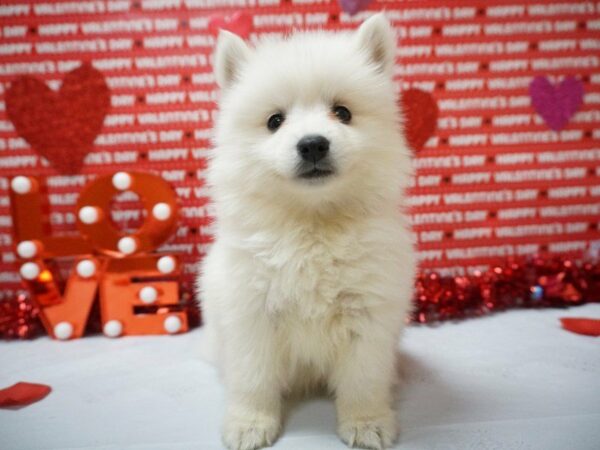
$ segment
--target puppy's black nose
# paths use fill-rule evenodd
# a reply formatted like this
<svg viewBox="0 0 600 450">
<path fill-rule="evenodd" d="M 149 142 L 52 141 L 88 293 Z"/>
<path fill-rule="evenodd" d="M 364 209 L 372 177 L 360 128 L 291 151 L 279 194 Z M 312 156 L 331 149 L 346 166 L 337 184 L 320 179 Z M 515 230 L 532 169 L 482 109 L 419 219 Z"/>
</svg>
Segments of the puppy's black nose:
<svg viewBox="0 0 600 450">
<path fill-rule="evenodd" d="M 330 142 L 326 138 L 320 135 L 307 135 L 301 138 L 297 144 L 297 150 L 303 160 L 316 163 L 326 157 L 329 151 Z"/>
</svg>

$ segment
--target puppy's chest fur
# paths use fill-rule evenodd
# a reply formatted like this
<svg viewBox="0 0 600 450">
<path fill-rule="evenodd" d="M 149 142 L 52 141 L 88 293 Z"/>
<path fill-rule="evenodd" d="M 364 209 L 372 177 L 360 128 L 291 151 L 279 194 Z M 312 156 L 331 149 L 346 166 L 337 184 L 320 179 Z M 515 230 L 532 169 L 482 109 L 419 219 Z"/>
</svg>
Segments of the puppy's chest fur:
<svg viewBox="0 0 600 450">
<path fill-rule="evenodd" d="M 261 236 L 256 239 L 253 251 L 256 264 L 256 280 L 265 284 L 265 308 L 267 313 L 280 320 L 290 317 L 303 321 L 331 321 L 342 315 L 358 315 L 364 306 L 358 299 L 361 283 L 367 275 L 360 261 L 364 262 L 365 246 L 360 243 L 360 230 L 342 230 L 332 227 L 328 229 L 299 228 L 293 231 Z"/>
<path fill-rule="evenodd" d="M 296 375 L 308 382 L 323 378 L 339 354 L 364 326 L 369 314 L 361 289 L 367 281 L 368 276 L 364 269 L 365 247 L 359 243 L 357 230 L 324 230 L 298 229 L 290 233 L 256 236 L 253 247 L 253 260 L 255 264 L 255 283 L 264 289 L 264 311 L 270 318 L 281 355 L 286 374 L 282 374 L 282 378 L 295 385 L 300 381 L 291 381 Z"/>
</svg>

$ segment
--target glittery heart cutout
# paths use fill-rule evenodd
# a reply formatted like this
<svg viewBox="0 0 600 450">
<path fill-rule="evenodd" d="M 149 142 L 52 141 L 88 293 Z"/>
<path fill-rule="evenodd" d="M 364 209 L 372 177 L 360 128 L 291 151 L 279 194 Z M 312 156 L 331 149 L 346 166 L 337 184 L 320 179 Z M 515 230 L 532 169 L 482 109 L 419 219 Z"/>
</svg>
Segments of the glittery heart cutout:
<svg viewBox="0 0 600 450">
<path fill-rule="evenodd" d="M 405 121 L 405 134 L 408 142 L 411 148 L 416 151 L 420 150 L 434 133 L 437 127 L 438 109 L 436 102 L 432 95 L 419 89 L 412 88 L 403 92 L 401 98 L 401 106 L 404 113 Z"/>
<path fill-rule="evenodd" d="M 343 11 L 349 14 L 349 15 L 353 15 L 367 8 L 368 6 L 374 0 L 339 0 L 340 5 Z"/>
<path fill-rule="evenodd" d="M 88 64 L 84 64 L 65 75 L 59 92 L 52 91 L 44 82 L 29 76 L 22 76 L 13 81 L 6 93 L 6 111 L 16 130 L 17 134 L 23 138 L 60 173 L 78 173 L 82 166 L 84 158 L 91 149 L 94 141 L 101 129 L 110 105 L 110 96 L 109 89 L 101 73 Z"/>
<path fill-rule="evenodd" d="M 582 82 L 572 77 L 567 77 L 559 84 L 555 86 L 545 77 L 539 76 L 534 78 L 530 85 L 529 91 L 533 107 L 543 119 L 550 129 L 558 131 L 565 127 L 571 118 L 579 108 L 583 100 L 584 90 Z"/>
<path fill-rule="evenodd" d="M 211 16 L 208 21 L 208 29 L 212 34 L 216 35 L 220 29 L 229 31 L 245 39 L 248 38 L 253 27 L 253 22 L 251 16 L 242 12 L 238 11 L 228 16 L 216 15 Z"/>
</svg>

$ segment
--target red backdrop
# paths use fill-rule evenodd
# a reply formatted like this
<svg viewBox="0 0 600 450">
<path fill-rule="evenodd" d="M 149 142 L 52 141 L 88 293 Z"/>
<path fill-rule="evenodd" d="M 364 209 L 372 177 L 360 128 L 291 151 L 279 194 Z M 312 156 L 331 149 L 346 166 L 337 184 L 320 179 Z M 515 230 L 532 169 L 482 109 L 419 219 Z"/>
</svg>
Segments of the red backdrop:
<svg viewBox="0 0 600 450">
<path fill-rule="evenodd" d="M 203 179 L 216 93 L 211 66 L 215 30 L 220 20 L 255 39 L 262 34 L 320 27 L 335 29 L 353 28 L 373 10 L 385 8 L 400 36 L 396 72 L 399 89 L 417 88 L 431 94 L 439 110 L 436 131 L 417 154 L 418 173 L 411 191 L 412 219 L 417 234 L 422 267 L 454 274 L 485 267 L 511 256 L 542 252 L 567 253 L 579 258 L 600 248 L 600 183 L 600 72 L 600 16 L 598 3 L 558 1 L 423 1 L 373 0 L 364 12 L 349 17 L 336 1 L 302 0 L 150 0 L 17 2 L 9 0 L 0 4 L 0 300 L 20 287 L 13 249 L 7 189 L 11 177 L 18 174 L 46 176 L 49 187 L 49 218 L 56 233 L 74 231 L 74 207 L 80 187 L 97 174 L 133 169 L 159 173 L 174 186 L 181 201 L 181 226 L 164 249 L 184 253 L 186 285 L 189 289 L 196 263 L 212 240 L 211 209 Z M 22 75 L 32 75 L 57 89 L 65 74 L 88 60 L 103 74 L 111 92 L 111 104 L 103 126 L 78 175 L 63 176 L 19 135 L 6 113 L 5 94 L 12 80 Z M 126 195 L 116 200 L 112 218 L 123 227 L 133 228 L 143 220 L 134 198 Z M 542 86 L 532 94 L 529 87 L 534 77 L 543 77 L 555 85 Z M 22 102 L 40 102 L 40 96 L 32 94 Z M 571 115 L 569 108 L 581 101 L 577 114 Z M 570 83 L 556 84 L 570 76 Z"/>
</svg>

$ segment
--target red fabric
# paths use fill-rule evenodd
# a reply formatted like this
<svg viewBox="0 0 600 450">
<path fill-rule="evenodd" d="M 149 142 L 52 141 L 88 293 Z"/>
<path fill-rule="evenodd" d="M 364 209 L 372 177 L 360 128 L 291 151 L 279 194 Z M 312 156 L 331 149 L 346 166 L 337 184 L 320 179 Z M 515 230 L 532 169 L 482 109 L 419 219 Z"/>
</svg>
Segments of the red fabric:
<svg viewBox="0 0 600 450">
<path fill-rule="evenodd" d="M 51 391 L 51 387 L 46 385 L 24 382 L 19 382 L 9 387 L 1 390 L 0 391 L 0 407 L 4 408 L 5 407 L 24 406 L 39 401 L 48 395 Z"/>
<path fill-rule="evenodd" d="M 600 336 L 600 319 L 578 318 L 560 318 L 563 328 L 574 333 L 596 337 Z"/>
<path fill-rule="evenodd" d="M 101 129 L 110 104 L 110 94 L 103 75 L 89 64 L 85 64 L 67 73 L 58 92 L 53 91 L 41 80 L 28 76 L 17 77 L 12 83 L 6 93 L 6 111 L 18 134 L 26 140 L 37 153 L 47 158 L 55 169 L 61 173 L 76 173 L 81 169 L 84 159 Z"/>
</svg>

